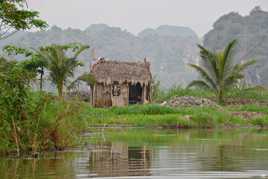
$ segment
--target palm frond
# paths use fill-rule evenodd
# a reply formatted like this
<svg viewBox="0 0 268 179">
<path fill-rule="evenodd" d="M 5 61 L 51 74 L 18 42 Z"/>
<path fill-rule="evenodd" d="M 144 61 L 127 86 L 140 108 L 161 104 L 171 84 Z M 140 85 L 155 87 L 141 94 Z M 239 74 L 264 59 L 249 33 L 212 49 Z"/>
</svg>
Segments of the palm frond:
<svg viewBox="0 0 268 179">
<path fill-rule="evenodd" d="M 248 67 L 255 64 L 256 62 L 256 60 L 250 60 L 246 62 L 239 65 L 239 70 L 240 72 L 243 71 Z"/>
<path fill-rule="evenodd" d="M 233 40 L 233 42 L 232 40 L 224 50 L 223 53 L 223 63 L 224 61 L 223 65 L 224 69 L 222 72 L 222 76 L 223 78 L 232 71 L 232 65 L 234 61 L 233 60 L 233 50 L 235 47 L 238 41 L 237 40 Z"/>
<path fill-rule="evenodd" d="M 209 89 L 214 90 L 210 88 L 212 87 L 204 81 L 200 80 L 195 80 L 191 82 L 187 87 L 188 88 L 195 87 L 193 86 L 198 87 L 204 89 Z"/>
<path fill-rule="evenodd" d="M 225 48 L 223 53 L 224 55 L 225 62 L 229 62 L 228 61 L 230 58 L 232 54 L 233 50 L 236 45 L 238 41 L 236 40 L 234 40 L 230 42 L 226 48 Z"/>
<path fill-rule="evenodd" d="M 200 56 L 202 61 L 201 62 L 203 63 L 201 63 L 208 71 L 211 75 L 216 77 L 217 79 L 219 75 L 218 73 L 217 66 L 217 54 L 212 52 L 201 45 L 198 45 L 198 46 L 200 50 Z"/>
<path fill-rule="evenodd" d="M 86 45 L 82 46 L 81 46 L 79 50 L 78 48 L 78 51 L 74 54 L 73 59 L 77 59 L 78 56 L 85 50 L 90 48 L 90 46 Z"/>
<path fill-rule="evenodd" d="M 213 78 L 209 76 L 209 75 L 206 71 L 206 70 L 202 68 L 202 67 L 195 64 L 189 64 L 189 66 L 195 69 L 200 75 L 204 80 L 210 84 L 212 88 L 217 89 L 216 83 L 214 82 Z"/>
</svg>

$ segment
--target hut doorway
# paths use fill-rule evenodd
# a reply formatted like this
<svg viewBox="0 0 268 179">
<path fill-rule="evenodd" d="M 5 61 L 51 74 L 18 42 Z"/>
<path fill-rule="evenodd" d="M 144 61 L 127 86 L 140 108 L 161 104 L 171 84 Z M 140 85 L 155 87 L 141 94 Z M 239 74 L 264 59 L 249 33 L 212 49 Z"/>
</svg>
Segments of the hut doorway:
<svg viewBox="0 0 268 179">
<path fill-rule="evenodd" d="M 133 104 L 142 103 L 142 87 L 140 83 L 138 83 L 134 85 L 129 85 L 129 104 Z"/>
</svg>

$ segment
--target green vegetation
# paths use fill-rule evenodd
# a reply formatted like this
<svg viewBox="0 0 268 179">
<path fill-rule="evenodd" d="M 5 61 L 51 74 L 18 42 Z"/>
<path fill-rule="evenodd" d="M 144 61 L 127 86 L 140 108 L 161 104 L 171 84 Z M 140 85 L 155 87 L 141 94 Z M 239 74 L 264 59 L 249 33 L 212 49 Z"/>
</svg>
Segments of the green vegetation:
<svg viewBox="0 0 268 179">
<path fill-rule="evenodd" d="M 263 88 L 237 89 L 231 92 L 226 93 L 227 99 L 238 100 L 242 99 L 252 100 L 253 104 L 241 105 L 242 104 L 210 107 L 187 107 L 173 108 L 156 104 L 140 105 L 136 105 L 125 107 L 116 107 L 105 109 L 92 108 L 89 104 L 74 100 L 72 101 L 66 100 L 51 95 L 44 92 L 32 92 L 30 84 L 32 80 L 36 78 L 36 70 L 30 70 L 26 64 L 27 60 L 20 62 L 8 61 L 3 58 L 0 61 L 0 103 L 1 107 L 0 112 L 1 119 L 0 126 L 2 132 L 0 135 L 0 150 L 2 153 L 16 151 L 17 154 L 28 152 L 35 154 L 41 151 L 53 149 L 59 150 L 79 143 L 80 134 L 89 127 L 121 127 L 119 126 L 132 127 L 165 128 L 189 128 L 256 127 L 268 128 L 268 107 L 265 102 L 268 98 L 268 94 L 267 90 Z M 215 98 L 213 93 L 204 90 L 190 89 L 175 87 L 166 92 L 159 91 L 156 101 L 167 100 L 174 96 L 198 96 L 211 98 Z M 242 116 L 244 112 L 254 112 L 258 114 L 247 117 Z"/>
<path fill-rule="evenodd" d="M 231 12 L 220 17 L 218 19 L 214 24 L 213 27 L 204 37 L 203 43 L 205 47 L 211 49 L 220 50 L 224 48 L 232 39 L 237 39 L 239 42 L 238 49 L 235 54 L 235 57 L 238 63 L 243 62 L 247 59 L 254 59 L 258 62 L 256 63 L 257 68 L 249 68 L 247 74 L 247 80 L 254 84 L 268 84 L 268 63 L 267 58 L 268 38 L 263 38 L 268 36 L 268 32 L 263 30 L 268 28 L 268 23 L 266 20 L 268 15 L 267 11 L 260 8 L 261 7 L 256 7 L 247 15 L 243 15 L 236 13 Z M 248 29 L 251 29 L 249 34 Z"/>
<path fill-rule="evenodd" d="M 207 90 L 201 89 L 195 90 L 197 89 L 187 89 L 180 86 L 174 86 L 167 90 L 165 90 L 157 89 L 152 97 L 154 102 L 161 102 L 166 101 L 172 98 L 172 97 L 179 96 L 189 96 L 200 97 L 213 98 L 214 96 L 213 92 Z"/>
<path fill-rule="evenodd" d="M 228 44 L 224 51 L 214 53 L 199 44 L 201 60 L 201 65 L 191 64 L 189 65 L 193 68 L 200 74 L 202 80 L 195 80 L 190 83 L 188 87 L 196 86 L 202 88 L 208 89 L 214 92 L 217 99 L 218 103 L 222 104 L 225 93 L 236 85 L 238 81 L 244 78 L 243 71 L 249 66 L 255 63 L 254 60 L 241 64 L 234 64 L 233 53 L 234 48 L 237 42 L 236 39 Z"/>
<path fill-rule="evenodd" d="M 188 96 L 201 97 L 208 98 L 214 100 L 216 100 L 215 94 L 211 91 L 203 89 L 198 89 L 184 88 L 180 86 L 173 86 L 173 87 L 167 90 L 162 90 L 158 89 L 156 93 L 153 96 L 153 101 L 157 103 L 169 100 L 173 97 L 178 96 Z M 268 90 L 265 88 L 257 86 L 258 87 L 248 88 L 234 88 L 230 90 L 225 93 L 225 100 L 227 101 L 231 99 L 236 101 L 243 100 L 248 100 L 259 101 L 259 102 L 268 100 Z"/>
<path fill-rule="evenodd" d="M 67 82 L 68 78 L 73 77 L 74 77 L 74 70 L 78 67 L 84 65 L 79 61 L 77 60 L 78 56 L 85 50 L 89 48 L 89 46 L 86 46 L 78 44 L 69 44 L 65 45 L 53 45 L 45 47 L 39 48 L 41 49 L 37 52 L 44 61 L 46 65 L 45 68 L 49 71 L 51 79 L 52 82 L 56 85 L 58 92 L 59 96 L 62 97 L 63 95 L 63 89 L 65 85 Z M 73 56 L 70 57 L 66 54 L 72 52 Z"/>
<path fill-rule="evenodd" d="M 7 38 L 15 33 L 16 31 L 21 30 L 26 30 L 34 28 L 45 28 L 47 25 L 47 23 L 39 18 L 39 13 L 36 11 L 28 10 L 24 0 L 1 0 L 0 5 L 0 20 L 1 24 L 0 29 L 0 39 L 4 39 Z"/>
<path fill-rule="evenodd" d="M 9 55 L 24 55 L 26 59 L 21 63 L 26 70 L 36 74 L 35 76 L 40 75 L 40 89 L 42 92 L 43 77 L 45 69 L 49 72 L 49 76 L 51 80 L 51 82 L 55 84 L 57 88 L 59 96 L 63 97 L 63 90 L 66 85 L 73 84 L 73 82 L 68 84 L 68 80 L 74 77 L 74 72 L 76 68 L 83 65 L 82 61 L 77 60 L 78 56 L 84 51 L 90 47 L 88 46 L 77 43 L 72 43 L 64 45 L 53 45 L 42 47 L 37 50 L 26 49 L 10 45 L 4 47 L 4 51 Z M 77 79 L 87 81 L 86 76 L 84 75 Z M 68 55 L 72 52 L 72 56 Z"/>
<path fill-rule="evenodd" d="M 268 91 L 263 88 L 242 89 L 234 88 L 238 80 L 244 78 L 242 73 L 253 61 L 242 64 L 233 65 L 232 52 L 235 44 L 233 40 L 223 52 L 213 53 L 201 46 L 202 66 L 192 65 L 202 76 L 203 80 L 194 81 L 188 86 L 199 86 L 206 87 L 206 89 L 186 89 L 179 87 L 174 87 L 167 91 L 161 91 L 159 82 L 155 81 L 152 87 L 152 96 L 155 102 L 160 102 L 168 100 L 175 96 L 191 96 L 206 97 L 222 103 L 224 96 L 227 106 L 202 107 L 187 107 L 173 108 L 157 104 L 141 105 L 136 105 L 125 107 L 115 107 L 107 109 L 97 109 L 82 101 L 65 99 L 64 92 L 65 88 L 71 88 L 78 81 L 85 81 L 91 88 L 96 81 L 92 75 L 86 73 L 74 80 L 74 71 L 83 64 L 77 59 L 83 51 L 89 48 L 89 46 L 74 43 L 63 45 L 54 45 L 44 46 L 34 50 L 21 48 L 10 45 L 3 49 L 8 54 L 6 58 L 0 56 L 0 153 L 15 153 L 19 156 L 25 153 L 30 153 L 36 156 L 39 152 L 47 150 L 60 150 L 79 143 L 81 133 L 89 127 L 123 126 L 157 128 L 210 128 L 255 126 L 264 128 L 268 127 Z M 0 39 L 11 35 L 17 30 L 46 27 L 46 23 L 38 18 L 38 12 L 26 10 L 23 0 L 10 1 L 1 1 L 0 8 L 1 19 Z M 49 79 L 57 88 L 59 97 L 42 91 L 45 72 L 49 73 Z M 32 83 L 36 81 L 40 76 L 40 92 L 32 90 Z M 9 59 L 11 55 L 23 55 L 24 59 L 20 61 L 13 61 Z M 244 105 L 242 100 L 252 100 L 252 104 Z M 8 31 L 3 33 L 3 28 L 7 27 Z"/>
<path fill-rule="evenodd" d="M 78 140 L 74 139 L 79 137 L 81 130 L 87 126 L 79 116 L 80 114 L 81 106 L 80 102 L 64 101 L 45 93 L 41 93 L 31 92 L 30 87 L 30 82 L 35 76 L 32 72 L 25 70 L 23 65 L 18 62 L 9 62 L 2 58 L 0 62 L 0 124 L 1 133 L 0 134 L 0 152 L 4 152 L 9 151 L 9 152 L 16 151 L 17 155 L 29 151 L 33 154 L 41 150 L 56 149 L 60 149 L 66 146 L 69 146 Z"/>
<path fill-rule="evenodd" d="M 268 121 L 268 115 L 266 111 L 268 111 L 268 106 L 264 106 L 260 108 L 256 105 L 252 105 L 244 106 L 239 105 L 230 107 L 231 106 L 221 107 L 188 107 L 172 108 L 155 104 L 149 105 L 137 105 L 126 107 L 122 107 L 118 108 L 116 107 L 109 109 L 103 109 L 89 108 L 88 106 L 82 114 L 86 119 L 89 123 L 90 126 L 94 127 L 98 126 L 99 127 L 111 126 L 116 127 L 120 126 L 139 127 L 147 127 L 152 128 L 156 127 L 169 128 L 202 128 L 243 127 L 268 127 L 267 123 Z M 265 111 L 262 115 L 253 116 L 249 118 L 245 118 L 242 116 L 233 114 L 236 112 L 262 112 Z"/>
</svg>

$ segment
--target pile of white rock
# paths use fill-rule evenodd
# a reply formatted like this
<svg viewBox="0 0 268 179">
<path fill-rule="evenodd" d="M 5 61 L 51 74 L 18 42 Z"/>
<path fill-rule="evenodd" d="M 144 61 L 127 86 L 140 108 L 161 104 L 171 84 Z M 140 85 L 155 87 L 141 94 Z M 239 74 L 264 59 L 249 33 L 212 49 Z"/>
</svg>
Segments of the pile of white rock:
<svg viewBox="0 0 268 179">
<path fill-rule="evenodd" d="M 171 107 L 183 107 L 200 106 L 218 106 L 214 101 L 204 98 L 199 97 L 187 96 L 184 96 L 180 97 L 174 97 L 165 104 Z"/>
</svg>

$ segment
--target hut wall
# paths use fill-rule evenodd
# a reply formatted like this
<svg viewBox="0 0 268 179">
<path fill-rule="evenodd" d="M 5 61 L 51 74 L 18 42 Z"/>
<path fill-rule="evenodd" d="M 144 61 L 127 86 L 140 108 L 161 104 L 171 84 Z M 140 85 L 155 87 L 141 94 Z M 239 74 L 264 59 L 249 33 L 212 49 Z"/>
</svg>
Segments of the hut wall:
<svg viewBox="0 0 268 179">
<path fill-rule="evenodd" d="M 93 99 L 93 106 L 98 107 L 107 107 L 112 106 L 111 93 L 111 85 L 97 84 L 94 86 Z"/>
<path fill-rule="evenodd" d="M 129 88 L 128 84 L 124 83 L 125 84 L 121 84 L 120 87 L 120 95 L 116 96 L 113 95 L 112 90 L 111 92 L 112 106 L 119 106 L 117 107 L 123 106 L 127 106 L 129 101 Z"/>
<path fill-rule="evenodd" d="M 151 102 L 151 88 L 150 83 L 147 87 L 146 85 L 146 94 L 147 92 L 146 96 L 146 100 L 149 102 Z"/>
</svg>

